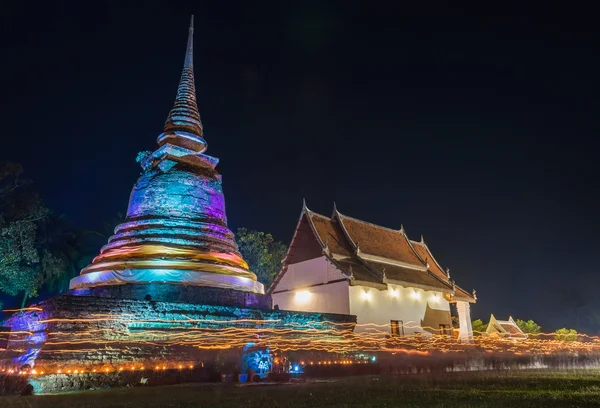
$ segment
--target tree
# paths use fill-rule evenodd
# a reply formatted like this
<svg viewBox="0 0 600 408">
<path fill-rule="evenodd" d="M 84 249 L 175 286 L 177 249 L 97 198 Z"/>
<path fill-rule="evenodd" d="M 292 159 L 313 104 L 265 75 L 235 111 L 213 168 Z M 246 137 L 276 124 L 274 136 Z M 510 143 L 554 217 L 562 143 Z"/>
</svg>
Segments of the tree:
<svg viewBox="0 0 600 408">
<path fill-rule="evenodd" d="M 576 330 L 574 329 L 573 329 L 562 328 L 555 331 L 555 339 L 561 341 L 577 341 L 579 340 L 579 336 Z"/>
<path fill-rule="evenodd" d="M 287 246 L 281 242 L 275 240 L 271 234 L 245 229 L 247 228 L 239 228 L 236 232 L 235 237 L 240 252 L 248 264 L 251 271 L 257 275 L 258 281 L 268 287 L 281 268 L 281 264 L 287 251 Z"/>
<path fill-rule="evenodd" d="M 524 333 L 535 336 L 536 335 L 540 333 L 541 333 L 541 327 L 532 320 L 525 321 L 520 319 L 517 319 L 515 323 Z"/>
<path fill-rule="evenodd" d="M 472 328 L 474 335 L 480 335 L 486 332 L 488 325 L 483 323 L 482 319 L 478 319 L 473 321 L 472 322 Z"/>
<path fill-rule="evenodd" d="M 61 262 L 63 269 L 55 271 L 46 281 L 49 291 L 54 292 L 63 293 L 68 289 L 70 280 L 79 274 L 80 269 L 88 263 L 86 255 L 89 251 L 86 251 L 85 245 L 87 232 L 77 228 L 63 215 L 59 215 L 51 213 L 44 220 L 39 227 L 38 234 L 38 245 L 45 249 Z"/>
<path fill-rule="evenodd" d="M 35 295 L 43 283 L 51 281 L 64 272 L 66 268 L 65 260 L 61 257 L 52 252 L 52 246 L 45 235 L 47 223 L 51 214 L 36 192 L 31 189 L 31 182 L 23 177 L 23 168 L 17 164 L 8 162 L 0 165 L 0 291 L 11 296 L 22 295 L 22 308 L 28 298 Z"/>
</svg>

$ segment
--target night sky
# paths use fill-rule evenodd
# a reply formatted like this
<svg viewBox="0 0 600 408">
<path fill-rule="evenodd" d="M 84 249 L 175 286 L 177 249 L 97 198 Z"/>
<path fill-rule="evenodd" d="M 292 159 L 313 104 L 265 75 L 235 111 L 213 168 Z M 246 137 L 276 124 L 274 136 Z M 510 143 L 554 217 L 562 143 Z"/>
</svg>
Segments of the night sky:
<svg viewBox="0 0 600 408">
<path fill-rule="evenodd" d="M 552 8 L 464 8 L 428 4 L 426 9 L 387 8 L 374 2 L 290 2 L 193 2 L 170 5 L 148 1 L 140 9 L 106 2 L 92 9 L 80 2 L 11 3 L 2 7 L 0 86 L 2 137 L 0 158 L 20 162 L 51 208 L 87 228 L 95 228 L 126 209 L 130 191 L 141 170 L 134 159 L 140 150 L 153 150 L 174 98 L 184 58 L 189 14 L 196 14 L 195 61 L 197 95 L 210 155 L 220 157 L 230 228 L 242 226 L 269 232 L 289 243 L 305 197 L 311 210 L 330 215 L 335 200 L 341 213 L 393 228 L 403 225 L 414 240 L 423 235 L 440 264 L 450 267 L 452 276 L 465 289 L 477 288 L 478 303 L 471 308 L 475 318 L 532 318 L 548 331 L 565 326 L 600 334 L 599 266 L 599 229 L 600 67 L 600 36 L 595 11 Z"/>
</svg>

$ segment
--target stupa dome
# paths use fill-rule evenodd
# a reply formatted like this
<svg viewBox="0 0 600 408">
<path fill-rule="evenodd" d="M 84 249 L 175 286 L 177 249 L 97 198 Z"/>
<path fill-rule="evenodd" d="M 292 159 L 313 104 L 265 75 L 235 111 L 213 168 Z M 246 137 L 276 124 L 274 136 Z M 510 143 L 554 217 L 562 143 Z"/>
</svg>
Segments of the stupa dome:
<svg viewBox="0 0 600 408">
<path fill-rule="evenodd" d="M 232 233 L 228 228 L 220 174 L 215 170 L 218 160 L 203 153 L 207 146 L 196 102 L 193 69 L 193 23 L 192 19 L 183 71 L 174 106 L 168 116 L 163 133 L 158 138 L 159 148 L 141 162 L 144 171 L 133 188 L 125 221 L 116 227 L 114 234 L 101 250 L 99 255 L 70 282 L 71 289 L 78 289 L 110 285 L 155 283 L 226 288 L 264 294 L 263 285 L 258 282 L 239 252 Z"/>
</svg>

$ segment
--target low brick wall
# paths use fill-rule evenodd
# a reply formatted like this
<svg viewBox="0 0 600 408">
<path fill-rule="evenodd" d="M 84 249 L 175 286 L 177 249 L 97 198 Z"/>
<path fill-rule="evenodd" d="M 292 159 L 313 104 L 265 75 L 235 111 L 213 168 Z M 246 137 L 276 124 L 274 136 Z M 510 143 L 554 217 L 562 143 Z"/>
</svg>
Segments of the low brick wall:
<svg viewBox="0 0 600 408">
<path fill-rule="evenodd" d="M 351 331 L 356 320 L 355 316 L 315 313 L 294 312 L 257 308 L 131 299 L 102 296 L 84 296 L 80 293 L 54 297 L 31 307 L 30 311 L 18 313 L 7 321 L 12 330 L 6 351 L 0 357 L 0 368 L 18 370 L 27 367 L 48 373 L 66 369 L 91 371 L 91 366 L 100 371 L 106 367 L 113 371 L 119 367 L 138 369 L 142 366 L 167 365 L 167 369 L 226 359 L 239 361 L 243 344 L 257 340 L 253 338 L 240 338 L 240 350 L 228 350 L 229 355 L 224 357 L 222 351 L 200 348 L 185 336 L 208 330 L 213 333 L 213 341 L 219 342 L 218 331 L 232 328 L 253 328 L 258 325 L 265 330 L 297 327 L 303 330 L 314 328 L 321 330 L 329 328 L 334 334 L 341 331 L 335 324 L 344 323 Z M 179 338 L 172 338 L 174 332 Z"/>
</svg>

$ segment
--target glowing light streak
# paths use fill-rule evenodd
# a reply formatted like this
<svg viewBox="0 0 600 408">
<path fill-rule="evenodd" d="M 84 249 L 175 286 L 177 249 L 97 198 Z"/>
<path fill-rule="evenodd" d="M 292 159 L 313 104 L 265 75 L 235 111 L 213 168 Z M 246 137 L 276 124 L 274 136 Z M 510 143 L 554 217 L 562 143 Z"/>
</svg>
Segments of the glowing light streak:
<svg viewBox="0 0 600 408">
<path fill-rule="evenodd" d="M 284 322 L 280 320 L 240 319 L 225 320 L 205 319 L 184 319 L 167 329 L 129 327 L 130 317 L 119 319 L 111 315 L 98 314 L 88 319 L 47 319 L 55 323 L 57 332 L 50 332 L 38 357 L 41 364 L 32 375 L 37 375 L 43 371 L 61 373 L 66 371 L 70 375 L 94 372 L 135 371 L 144 370 L 145 364 L 155 365 L 153 361 L 141 359 L 130 366 L 105 367 L 82 363 L 78 367 L 53 365 L 51 356 L 69 353 L 85 361 L 88 354 L 107 349 L 126 352 L 131 347 L 143 345 L 162 347 L 176 346 L 191 347 L 206 351 L 215 350 L 241 349 L 251 340 L 258 347 L 268 347 L 279 352 L 299 351 L 306 352 L 323 352 L 344 355 L 361 352 L 380 352 L 426 356 L 435 353 L 512 353 L 516 355 L 549 355 L 555 353 L 574 353 L 589 352 L 600 353 L 600 338 L 581 334 L 582 341 L 570 342 L 556 340 L 553 333 L 541 334 L 537 337 L 516 341 L 512 339 L 482 335 L 474 338 L 471 343 L 462 343 L 448 335 L 439 335 L 435 328 L 422 328 L 415 322 L 406 322 L 405 329 L 420 331 L 418 335 L 390 336 L 390 325 L 367 324 L 356 326 L 358 333 L 352 330 L 353 325 L 330 322 L 309 322 L 314 326 L 308 328 L 301 322 Z M 200 363 L 183 361 L 156 365 L 156 370 L 177 369 L 187 367 L 191 369 Z M 118 320 L 124 324 L 123 328 L 113 330 L 95 328 L 99 319 Z M 22 344 L 34 332 L 20 331 L 20 338 L 10 338 L 11 346 Z M 171 321 L 167 319 L 149 319 L 143 323 L 150 325 Z M 86 323 L 80 332 L 73 332 L 72 327 L 73 322 Z M 188 322 L 208 324 L 208 327 L 189 327 Z M 333 364 L 351 364 L 350 359 L 334 360 Z M 316 364 L 332 364 L 332 361 L 316 361 Z M 25 350 L 10 347 L 12 351 Z M 19 375 L 19 371 L 7 371 Z"/>
</svg>

